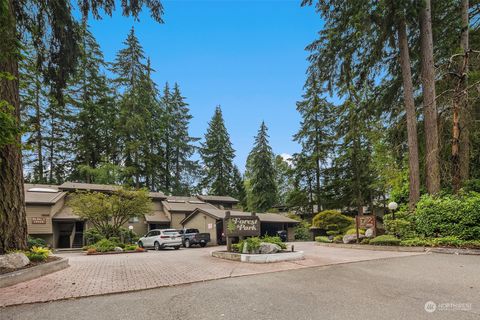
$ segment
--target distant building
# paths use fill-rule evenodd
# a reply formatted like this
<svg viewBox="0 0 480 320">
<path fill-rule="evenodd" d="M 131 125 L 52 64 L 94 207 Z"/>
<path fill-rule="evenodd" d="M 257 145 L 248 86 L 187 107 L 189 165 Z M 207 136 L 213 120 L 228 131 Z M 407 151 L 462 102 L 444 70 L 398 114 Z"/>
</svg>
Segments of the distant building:
<svg viewBox="0 0 480 320">
<path fill-rule="evenodd" d="M 110 193 L 121 188 L 121 186 L 113 185 L 93 184 L 66 182 L 60 185 L 25 184 L 25 197 L 28 234 L 33 237 L 43 238 L 52 248 L 78 248 L 84 245 L 84 231 L 90 227 L 88 221 L 84 221 L 80 217 L 73 213 L 72 208 L 68 206 L 67 202 L 72 193 L 78 190 Z M 190 215 L 197 210 L 202 210 L 206 211 L 230 209 L 238 204 L 239 200 L 226 196 L 214 196 L 204 195 L 187 197 L 175 196 L 167 196 L 160 192 L 149 192 L 153 204 L 151 214 L 137 219 L 131 219 L 124 227 L 132 226 L 135 233 L 142 236 L 152 229 L 172 228 L 177 229 L 184 228 L 182 222 Z M 198 228 L 202 232 L 208 232 L 208 224 L 205 228 Z M 212 237 L 212 243 L 216 243 L 217 238 Z"/>
</svg>

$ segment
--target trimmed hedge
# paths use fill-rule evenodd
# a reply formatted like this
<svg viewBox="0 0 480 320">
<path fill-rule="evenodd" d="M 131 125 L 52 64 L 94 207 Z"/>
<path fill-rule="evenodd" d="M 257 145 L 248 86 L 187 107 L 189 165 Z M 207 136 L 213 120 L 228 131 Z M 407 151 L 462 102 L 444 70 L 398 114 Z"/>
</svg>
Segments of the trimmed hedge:
<svg viewBox="0 0 480 320">
<path fill-rule="evenodd" d="M 416 227 L 417 233 L 426 237 L 448 237 L 452 236 L 464 240 L 480 240 L 480 193 L 474 192 L 462 193 L 464 194 L 454 195 L 432 196 L 427 195 L 422 197 L 417 206 L 415 217 Z"/>
<path fill-rule="evenodd" d="M 400 244 L 401 240 L 392 235 L 381 235 L 370 240 L 369 243 L 369 244 L 374 245 L 384 245 L 389 246 L 387 245 L 395 246 Z"/>
</svg>

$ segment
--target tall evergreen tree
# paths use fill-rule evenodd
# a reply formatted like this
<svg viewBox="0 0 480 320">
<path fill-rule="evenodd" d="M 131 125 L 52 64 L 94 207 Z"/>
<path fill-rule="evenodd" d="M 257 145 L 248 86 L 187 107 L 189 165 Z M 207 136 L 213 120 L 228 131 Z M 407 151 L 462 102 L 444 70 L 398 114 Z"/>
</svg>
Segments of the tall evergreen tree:
<svg viewBox="0 0 480 320">
<path fill-rule="evenodd" d="M 305 93 L 302 101 L 297 102 L 297 109 L 302 117 L 301 127 L 297 134 L 294 136 L 294 140 L 301 144 L 304 160 L 312 163 L 315 169 L 315 198 L 318 210 L 322 207 L 322 189 L 321 185 L 322 173 L 322 163 L 325 163 L 332 148 L 332 125 L 333 105 L 321 97 L 322 90 L 318 83 L 315 74 L 310 74 L 305 85 Z"/>
<path fill-rule="evenodd" d="M 239 202 L 239 203 L 243 210 L 247 210 L 247 196 L 246 192 L 245 183 L 240 171 L 236 165 L 234 165 L 233 170 L 232 183 L 231 190 L 232 190 L 230 195 L 240 201 Z"/>
<path fill-rule="evenodd" d="M 205 174 L 202 180 L 203 187 L 207 189 L 210 194 L 223 196 L 228 195 L 231 191 L 234 150 L 230 141 L 230 138 L 226 128 L 220 106 L 217 106 L 205 135 L 205 141 L 201 144 L 200 153 Z"/>
<path fill-rule="evenodd" d="M 26 215 L 25 211 L 21 149 L 19 73 L 18 64 L 21 59 L 19 54 L 21 35 L 27 38 L 34 36 L 38 41 L 35 49 L 46 43 L 56 44 L 49 47 L 45 60 L 49 67 L 48 80 L 52 81 L 57 94 L 64 88 L 69 76 L 74 71 L 77 54 L 77 31 L 72 12 L 72 7 L 69 1 L 54 2 L 40 1 L 19 1 L 7 0 L 2 2 L 0 13 L 0 73 L 0 120 L 2 124 L 0 138 L 0 194 L 10 196 L 0 198 L 0 255 L 10 249 L 26 249 L 27 231 Z M 154 19 L 162 23 L 163 7 L 158 0 L 142 1 L 129 3 L 123 1 L 121 5 L 125 14 L 137 17 L 144 5 L 150 8 Z M 115 6 L 113 1 L 88 1 L 80 1 L 81 12 L 85 18 L 91 10 L 95 18 L 100 18 L 99 11 L 103 9 L 107 14 L 111 14 Z M 36 34 L 32 35 L 32 29 Z"/>
<path fill-rule="evenodd" d="M 192 117 L 189 110 L 188 105 L 185 101 L 185 97 L 182 96 L 180 89 L 177 83 L 175 83 L 171 97 L 171 103 L 173 107 L 172 122 L 175 126 L 175 129 L 173 137 L 173 157 L 172 193 L 179 195 L 189 195 L 191 190 L 187 176 L 195 176 L 198 170 L 198 162 L 191 159 L 191 158 L 197 148 L 193 144 L 200 139 L 189 136 L 189 124 Z"/>
<path fill-rule="evenodd" d="M 258 212 L 264 212 L 271 208 L 277 202 L 277 195 L 276 174 L 274 164 L 274 155 L 268 141 L 268 129 L 263 121 L 255 139 L 254 145 L 248 157 L 248 165 L 247 170 L 249 171 L 252 201 L 251 202 L 252 206 L 251 210 Z"/>
<path fill-rule="evenodd" d="M 43 81 L 41 59 L 39 59 L 39 52 L 34 49 L 33 45 L 27 45 L 24 54 L 24 59 L 20 64 L 20 92 L 22 116 L 22 121 L 26 129 L 24 135 L 25 147 L 23 151 L 24 161 L 24 170 L 28 175 L 24 178 L 28 181 L 36 183 L 46 183 L 45 170 L 45 141 L 47 116 L 46 112 L 48 96 L 48 91 L 45 87 Z"/>
<path fill-rule="evenodd" d="M 71 105 L 74 111 L 74 125 L 71 136 L 74 156 L 72 179 L 90 182 L 92 178 L 88 175 L 88 170 L 79 170 L 83 167 L 97 168 L 103 162 L 110 162 L 115 152 L 111 149 L 115 144 L 115 125 L 118 114 L 107 76 L 102 72 L 106 67 L 102 52 L 94 37 L 88 29 L 87 25 L 83 23 L 80 47 L 80 56 L 78 68 L 68 88 L 72 95 Z"/>
<path fill-rule="evenodd" d="M 139 187 L 141 183 L 142 164 L 141 159 L 142 146 L 147 143 L 147 135 L 145 131 L 146 125 L 146 119 L 149 119 L 148 105 L 145 104 L 145 97 L 140 97 L 144 93 L 142 83 L 147 75 L 151 72 L 145 63 L 145 58 L 143 49 L 136 36 L 133 27 L 124 43 L 125 47 L 119 51 L 112 66 L 112 70 L 116 75 L 115 83 L 119 86 L 122 91 L 119 103 L 119 127 L 121 130 L 119 134 L 119 138 L 122 144 L 123 153 L 123 159 L 126 167 L 131 170 L 131 174 L 127 179 L 127 183 Z"/>
</svg>

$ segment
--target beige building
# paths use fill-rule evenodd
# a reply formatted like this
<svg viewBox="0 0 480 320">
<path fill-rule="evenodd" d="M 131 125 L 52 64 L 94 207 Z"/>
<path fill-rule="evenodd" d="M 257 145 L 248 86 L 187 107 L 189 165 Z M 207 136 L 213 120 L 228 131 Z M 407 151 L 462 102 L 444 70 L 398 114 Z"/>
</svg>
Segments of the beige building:
<svg viewBox="0 0 480 320">
<path fill-rule="evenodd" d="M 88 222 L 75 215 L 67 203 L 71 193 L 77 190 L 101 192 L 111 192 L 120 188 L 121 186 L 65 182 L 61 185 L 51 185 L 25 184 L 25 196 L 28 232 L 30 236 L 42 238 L 54 248 L 78 248 L 83 246 L 84 242 L 83 232 L 88 229 Z M 239 201 L 230 197 L 222 204 L 222 197 L 211 197 L 211 204 L 208 199 L 204 200 L 200 198 L 205 196 L 189 197 L 178 197 L 166 196 L 160 192 L 149 192 L 153 205 L 152 213 L 144 217 L 130 220 L 124 227 L 132 226 L 135 233 L 142 236 L 152 229 L 171 228 L 182 229 L 181 221 L 198 208 L 207 209 L 215 209 L 224 206 L 228 207 L 237 204 Z"/>
<path fill-rule="evenodd" d="M 203 233 L 210 233 L 211 242 L 210 244 L 214 245 L 223 240 L 224 227 L 223 222 L 227 211 L 230 211 L 231 215 L 236 216 L 251 216 L 253 213 L 213 208 L 198 208 L 180 222 L 184 228 L 194 228 Z M 261 235 L 269 235 L 273 236 L 277 235 L 277 231 L 287 230 L 287 237 L 289 241 L 294 241 L 294 232 L 293 228 L 299 223 L 297 220 L 291 219 L 283 215 L 274 213 L 258 213 L 257 215 L 260 221 L 260 229 Z"/>
</svg>

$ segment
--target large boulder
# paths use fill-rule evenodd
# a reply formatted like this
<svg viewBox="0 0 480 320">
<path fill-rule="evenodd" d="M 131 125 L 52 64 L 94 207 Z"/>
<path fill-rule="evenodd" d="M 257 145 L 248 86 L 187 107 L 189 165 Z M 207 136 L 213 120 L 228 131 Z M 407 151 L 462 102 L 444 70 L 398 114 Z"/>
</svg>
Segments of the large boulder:
<svg viewBox="0 0 480 320">
<path fill-rule="evenodd" d="M 262 254 L 271 254 L 276 253 L 281 251 L 281 247 L 279 245 L 271 243 L 262 242 L 261 244 L 260 242 L 259 253 Z"/>
<path fill-rule="evenodd" d="M 114 250 L 116 252 L 123 252 L 124 250 L 120 247 L 115 247 Z"/>
<path fill-rule="evenodd" d="M 357 235 L 355 234 L 351 234 L 343 236 L 343 243 L 347 244 L 350 243 L 356 242 L 357 238 Z M 359 239 L 361 239 L 365 238 L 365 235 L 359 234 Z"/>
<path fill-rule="evenodd" d="M 365 233 L 365 237 L 370 238 L 372 238 L 374 235 L 374 229 L 372 228 L 370 228 L 366 230 Z"/>
<path fill-rule="evenodd" d="M 14 252 L 16 253 L 11 253 L 4 255 L 0 255 L 0 268 L 4 268 L 13 269 L 21 268 L 29 264 L 31 262 L 28 258 L 24 253 L 20 252 Z"/>
</svg>

